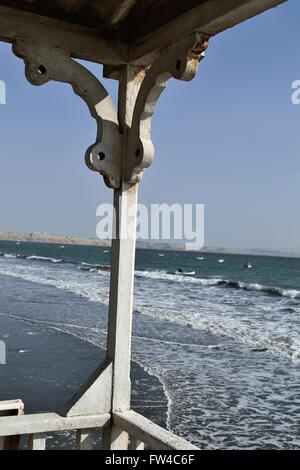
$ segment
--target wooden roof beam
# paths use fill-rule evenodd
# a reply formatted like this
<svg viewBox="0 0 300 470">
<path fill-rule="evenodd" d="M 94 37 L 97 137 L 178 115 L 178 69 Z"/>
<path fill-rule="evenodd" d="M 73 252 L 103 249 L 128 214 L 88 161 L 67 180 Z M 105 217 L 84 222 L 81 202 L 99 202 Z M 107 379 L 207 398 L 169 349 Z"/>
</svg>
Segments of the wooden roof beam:
<svg viewBox="0 0 300 470">
<path fill-rule="evenodd" d="M 136 34 L 140 36 L 130 47 L 129 56 L 129 61 L 133 62 L 146 64 L 151 61 L 151 56 L 155 55 L 160 50 L 179 40 L 194 31 L 198 31 L 208 36 L 212 36 L 217 34 L 265 11 L 286 2 L 288 0 L 228 0 L 224 1 L 214 0 L 207 0 L 196 7 L 170 21 L 166 24 L 158 29 L 144 36 L 142 34 L 142 25 L 136 27 Z"/>
</svg>

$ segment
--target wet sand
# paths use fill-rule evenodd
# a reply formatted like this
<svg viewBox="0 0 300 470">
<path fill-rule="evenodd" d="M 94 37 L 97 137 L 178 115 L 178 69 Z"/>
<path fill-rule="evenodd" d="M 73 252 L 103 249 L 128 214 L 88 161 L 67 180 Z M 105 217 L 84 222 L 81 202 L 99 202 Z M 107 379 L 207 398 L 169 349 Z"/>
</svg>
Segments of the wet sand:
<svg viewBox="0 0 300 470">
<path fill-rule="evenodd" d="M 103 349 L 69 334 L 39 325 L 33 324 L 28 321 L 17 320 L 6 315 L 0 315 L 0 339 L 6 343 L 6 365 L 0 365 L 0 400 L 22 399 L 25 405 L 25 413 L 46 412 L 60 412 L 71 398 L 93 371 L 105 357 L 105 353 Z M 141 367 L 133 361 L 132 366 L 132 408 L 161 425 L 166 426 L 167 401 L 160 383 L 157 378 L 150 375 Z M 49 434 L 46 445 L 50 448 L 75 448 L 75 433 L 63 433 Z M 95 446 L 99 446 L 101 432 L 96 432 L 94 442 Z"/>
</svg>

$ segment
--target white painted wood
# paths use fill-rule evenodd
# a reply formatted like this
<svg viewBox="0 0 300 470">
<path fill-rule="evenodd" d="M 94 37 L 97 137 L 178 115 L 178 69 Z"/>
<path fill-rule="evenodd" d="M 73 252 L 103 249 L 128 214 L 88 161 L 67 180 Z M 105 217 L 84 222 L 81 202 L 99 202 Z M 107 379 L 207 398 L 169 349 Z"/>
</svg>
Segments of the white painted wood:
<svg viewBox="0 0 300 470">
<path fill-rule="evenodd" d="M 153 450 L 199 450 L 198 448 L 187 441 L 160 427 L 141 415 L 131 410 L 130 411 L 120 412 L 116 412 L 113 414 L 113 418 L 116 425 L 128 433 L 135 438 L 149 445 Z"/>
<path fill-rule="evenodd" d="M 106 413 L 105 414 L 73 417 L 62 417 L 55 413 L 40 413 L 38 414 L 30 414 L 22 416 L 9 416 L 0 418 L 0 436 L 7 436 L 29 434 L 36 434 L 59 431 L 102 427 L 110 421 L 110 414 Z"/>
<path fill-rule="evenodd" d="M 80 26 L 19 10 L 0 5 L 0 40 L 10 42 L 17 40 L 28 41 L 39 44 L 42 42 L 50 46 L 61 48 L 70 52 L 72 56 L 78 58 L 106 64 L 117 65 L 125 64 L 127 60 L 127 46 L 116 41 L 108 41 L 100 37 L 95 29 Z"/>
<path fill-rule="evenodd" d="M 19 416 L 24 414 L 24 404 L 22 400 L 19 399 L 15 400 L 1 401 L 0 404 L 0 421 L 5 416 L 13 416 L 17 415 Z M 13 436 L 0 437 L 0 450 L 18 450 L 20 442 L 20 436 L 16 435 L 11 435 Z"/>
<path fill-rule="evenodd" d="M 114 205 L 116 213 L 116 226 L 117 238 L 112 241 L 112 261 L 110 295 L 107 354 L 109 359 L 114 362 L 113 379 L 112 410 L 126 410 L 130 408 L 131 383 L 130 378 L 131 340 L 133 296 L 135 245 L 136 212 L 138 186 L 129 186 L 123 183 L 122 190 L 114 190 Z M 110 441 L 110 448 L 114 450 L 128 449 L 128 435 L 111 425 L 110 438 L 105 438 L 105 442 Z M 130 233 L 125 235 L 128 227 Z M 120 238 L 123 231 L 124 239 Z"/>
<path fill-rule="evenodd" d="M 0 415 L 1 413 L 1 412 L 5 412 L 16 411 L 17 414 L 20 415 L 24 414 L 24 404 L 22 400 L 16 399 L 18 400 L 1 401 L 0 404 Z"/>
<path fill-rule="evenodd" d="M 33 434 L 29 435 L 29 442 L 28 446 L 30 450 L 37 450 L 41 451 L 42 450 L 46 450 L 46 438 L 44 434 L 36 433 L 38 434 Z"/>
<path fill-rule="evenodd" d="M 108 357 L 114 360 L 113 385 L 113 409 L 120 411 L 129 409 L 131 388 L 130 379 L 131 337 L 133 298 L 134 266 L 135 248 L 136 211 L 137 199 L 137 186 L 129 186 L 123 183 L 122 190 L 116 190 L 114 197 L 114 205 L 119 222 L 117 225 L 118 237 L 112 244 L 112 265 L 109 318 L 108 341 Z M 124 233 L 127 229 L 131 232 L 128 235 Z M 124 238 L 121 239 L 121 232 L 123 232 Z"/>
<path fill-rule="evenodd" d="M 112 363 L 109 363 L 95 371 L 82 388 L 74 397 L 68 405 L 67 417 L 99 414 L 110 412 L 111 406 L 112 382 Z"/>
<path fill-rule="evenodd" d="M 133 298 L 136 239 L 136 227 L 138 186 L 128 184 L 123 182 L 120 190 L 114 191 L 114 206 L 115 212 L 114 231 L 112 245 L 111 275 L 107 351 L 108 359 L 114 361 L 113 382 L 113 409 L 119 411 L 130 409 L 130 395 L 131 391 L 130 376 L 131 342 Z M 127 141 L 128 129 L 131 125 L 134 107 L 140 84 L 136 79 L 134 67 L 127 66 L 124 70 L 120 81 L 119 100 L 119 123 L 124 136 L 123 143 L 122 174 L 127 162 Z"/>
<path fill-rule="evenodd" d="M 92 440 L 93 429 L 81 429 L 77 431 L 76 440 L 76 449 L 79 450 L 91 450 L 93 449 Z"/>
<path fill-rule="evenodd" d="M 130 409 L 131 384 L 130 379 L 131 343 L 133 299 L 135 252 L 136 244 L 136 226 L 138 185 L 133 186 L 123 182 L 121 189 L 114 191 L 114 207 L 115 211 L 114 230 L 112 245 L 110 294 L 108 328 L 107 353 L 108 360 L 113 361 L 113 378 L 112 409 L 119 411 Z M 119 107 L 118 111 L 120 129 L 123 135 L 122 175 L 127 161 L 127 141 L 128 129 L 131 125 L 133 112 L 137 94 L 140 87 L 140 82 L 133 66 L 124 67 L 120 80 L 119 97 Z M 104 436 L 104 442 L 113 450 L 128 448 L 128 435 L 117 428 L 112 424 L 110 430 L 106 429 L 110 436 Z"/>
<path fill-rule="evenodd" d="M 283 3 L 288 0 L 229 0 L 223 1 L 209 0 L 210 6 L 207 1 L 192 9 L 188 12 L 169 22 L 164 26 L 144 36 L 130 46 L 115 40 L 108 41 L 97 34 L 97 30 L 26 12 L 0 5 L 0 40 L 10 42 L 17 40 L 31 41 L 39 43 L 42 37 L 44 43 L 70 51 L 73 57 L 88 60 L 107 65 L 123 66 L 127 63 L 141 63 L 145 66 L 151 64 L 163 49 L 194 31 L 199 31 L 210 35 L 214 35 L 266 10 Z M 119 11 L 111 21 L 118 21 L 123 12 Z"/>
<path fill-rule="evenodd" d="M 140 441 L 134 437 L 130 437 L 130 442 L 129 449 L 132 450 L 144 450 L 144 443 L 141 441 Z"/>
<path fill-rule="evenodd" d="M 179 80 L 189 81 L 193 79 L 197 73 L 200 61 L 205 57 L 205 51 L 208 46 L 208 38 L 198 33 L 194 33 L 189 35 L 182 40 L 177 42 L 171 47 L 166 49 L 162 55 L 154 61 L 150 68 L 143 71 L 145 72 L 136 100 L 132 120 L 132 124 L 128 132 L 128 142 L 127 159 L 124 174 L 124 180 L 134 184 L 141 180 L 143 170 L 151 165 L 154 158 L 154 146 L 152 142 L 151 129 L 151 122 L 160 96 L 165 89 L 170 78 L 175 78 Z"/>
</svg>

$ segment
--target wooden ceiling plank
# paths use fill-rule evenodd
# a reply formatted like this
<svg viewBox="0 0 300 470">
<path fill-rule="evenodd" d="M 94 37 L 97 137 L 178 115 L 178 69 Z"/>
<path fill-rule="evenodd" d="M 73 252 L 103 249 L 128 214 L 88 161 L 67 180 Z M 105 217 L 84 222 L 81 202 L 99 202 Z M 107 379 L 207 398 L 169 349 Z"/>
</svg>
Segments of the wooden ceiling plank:
<svg viewBox="0 0 300 470">
<path fill-rule="evenodd" d="M 99 35 L 96 30 L 61 21 L 3 6 L 0 5 L 0 40 L 11 43 L 16 40 L 33 41 L 48 43 L 52 46 L 61 48 L 70 52 L 73 57 L 103 64 L 114 65 L 121 65 L 127 63 L 127 47 L 116 40 L 106 40 Z"/>
<path fill-rule="evenodd" d="M 182 1 L 166 0 L 139 0 L 129 14 L 120 29 L 119 33 L 121 38 L 126 42 L 131 43 L 136 41 L 140 37 L 150 33 L 174 19 L 182 15 L 193 8 L 198 7 L 200 3 L 206 2 L 208 0 L 186 0 Z"/>
<path fill-rule="evenodd" d="M 138 0 L 123 0 L 121 3 L 114 7 L 111 13 L 109 20 L 110 23 L 115 25 L 119 23 L 125 19 L 128 15 L 132 8 L 137 4 Z"/>
<path fill-rule="evenodd" d="M 0 3 L 6 6 L 56 19 L 88 27 L 94 27 L 103 32 L 112 30 L 114 31 L 114 26 L 126 18 L 133 7 L 139 0 L 53 0 L 45 0 L 41 1 L 33 0 L 1 0 Z"/>
<path fill-rule="evenodd" d="M 112 26 L 106 20 L 105 13 L 115 2 L 119 2 L 124 0 L 103 0 L 99 1 L 95 0 L 35 0 L 31 1 L 25 0 L 0 0 L 0 4 L 18 10 L 43 16 L 85 27 L 89 27 L 96 28 L 98 32 L 105 34 L 110 32 Z"/>
</svg>

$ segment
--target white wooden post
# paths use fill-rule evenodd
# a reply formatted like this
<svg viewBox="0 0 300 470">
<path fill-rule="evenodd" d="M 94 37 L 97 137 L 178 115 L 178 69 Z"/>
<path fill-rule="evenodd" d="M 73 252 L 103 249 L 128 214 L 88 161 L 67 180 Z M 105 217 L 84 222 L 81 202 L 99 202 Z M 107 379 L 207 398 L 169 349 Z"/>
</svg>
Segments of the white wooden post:
<svg viewBox="0 0 300 470">
<path fill-rule="evenodd" d="M 136 242 L 136 225 L 137 205 L 138 185 L 129 185 L 123 181 L 120 189 L 114 190 L 114 231 L 112 243 L 111 272 L 107 351 L 108 358 L 113 364 L 112 411 L 125 411 L 130 409 L 131 384 L 130 379 L 131 344 L 133 297 L 135 254 Z M 120 78 L 119 99 L 119 120 L 120 130 L 123 135 L 122 164 L 122 174 L 126 165 L 127 155 L 127 131 L 131 125 L 133 109 L 140 84 L 136 81 L 134 67 L 126 66 Z M 111 422 L 111 426 L 104 431 L 104 447 L 116 450 L 128 449 L 128 434 L 116 427 Z"/>
<path fill-rule="evenodd" d="M 130 409 L 130 396 L 131 392 L 130 373 L 132 317 L 135 250 L 135 241 L 137 194 L 137 186 L 128 186 L 124 183 L 122 189 L 114 191 L 114 204 L 116 217 L 115 224 L 116 237 L 112 244 L 112 261 L 109 314 L 107 355 L 113 362 L 113 378 L 112 411 L 124 411 Z M 128 449 L 128 434 L 112 426 L 110 430 L 110 449 Z"/>
<path fill-rule="evenodd" d="M 32 450 L 45 450 L 46 446 L 46 439 L 45 434 L 37 433 L 38 434 L 33 434 L 29 435 L 29 449 Z"/>
<path fill-rule="evenodd" d="M 92 440 L 93 429 L 79 429 L 77 430 L 76 439 L 76 450 L 91 450 L 93 449 Z"/>
</svg>

